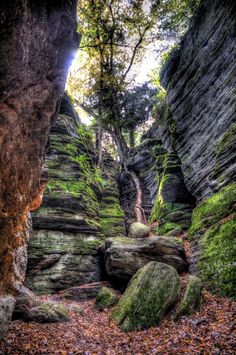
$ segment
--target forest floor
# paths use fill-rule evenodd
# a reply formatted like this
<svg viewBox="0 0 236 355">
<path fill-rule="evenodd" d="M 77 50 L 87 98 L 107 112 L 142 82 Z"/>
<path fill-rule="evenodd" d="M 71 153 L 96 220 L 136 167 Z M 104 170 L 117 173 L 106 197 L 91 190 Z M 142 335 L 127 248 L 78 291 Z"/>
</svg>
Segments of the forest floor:
<svg viewBox="0 0 236 355">
<path fill-rule="evenodd" d="M 236 303 L 224 298 L 213 296 L 209 291 L 204 291 L 204 304 L 201 311 L 196 313 L 190 317 L 184 317 L 176 322 L 167 319 L 160 325 L 145 331 L 122 333 L 110 318 L 111 310 L 106 310 L 102 312 L 97 311 L 94 306 L 94 301 L 79 302 L 64 300 L 58 295 L 39 297 L 43 300 L 58 301 L 63 302 L 70 314 L 70 318 L 68 322 L 52 324 L 25 323 L 21 321 L 12 321 L 8 334 L 0 344 L 0 354 L 9 354 L 13 355 L 22 354 L 59 354 L 63 355 L 78 354 L 186 354 L 236 354 L 235 320 L 236 316 Z"/>
<path fill-rule="evenodd" d="M 101 312 L 96 309 L 94 300 L 77 302 L 65 299 L 62 294 L 39 297 L 41 301 L 50 301 L 63 303 L 69 312 L 70 319 L 66 322 L 41 324 L 33 322 L 27 323 L 18 320 L 11 322 L 8 334 L 0 344 L 0 355 L 28 355 L 39 354 L 67 355 L 82 354 L 86 355 L 101 354 L 113 355 L 124 354 L 141 354 L 176 355 L 180 354 L 193 355 L 213 355 L 236 354 L 236 303 L 226 298 L 216 296 L 204 289 L 202 309 L 191 316 L 183 317 L 177 321 L 166 319 L 158 326 L 138 332 L 122 332 L 116 324 L 110 318 L 112 309 Z M 187 239 L 187 235 L 183 235 L 184 245 L 187 256 L 191 255 L 190 245 Z M 184 274 L 180 277 L 184 285 L 188 274 Z"/>
</svg>

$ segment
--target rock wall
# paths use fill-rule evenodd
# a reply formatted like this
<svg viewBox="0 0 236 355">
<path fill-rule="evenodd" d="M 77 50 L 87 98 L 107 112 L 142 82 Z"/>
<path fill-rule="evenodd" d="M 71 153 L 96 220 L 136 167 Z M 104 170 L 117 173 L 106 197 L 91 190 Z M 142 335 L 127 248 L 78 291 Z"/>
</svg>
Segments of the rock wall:
<svg viewBox="0 0 236 355">
<path fill-rule="evenodd" d="M 129 154 L 128 164 L 129 168 L 135 171 L 139 176 L 143 192 L 143 208 L 145 212 L 146 218 L 149 223 L 154 223 L 154 232 L 160 235 L 171 233 L 176 235 L 188 229 L 190 225 L 192 211 L 195 205 L 195 200 L 186 188 L 180 162 L 175 152 L 169 153 L 164 147 L 161 137 L 161 133 L 156 123 L 142 136 L 141 144 L 136 148 L 132 149 Z M 135 190 L 130 176 L 125 176 L 120 182 L 120 186 L 121 202 L 129 221 L 134 220 Z"/>
<path fill-rule="evenodd" d="M 175 150 L 181 162 L 182 170 L 186 184 L 190 192 L 197 199 L 198 205 L 194 211 L 190 231 L 193 249 L 192 270 L 198 271 L 205 280 L 216 290 L 228 296 L 235 297 L 235 282 L 236 278 L 235 257 L 235 215 L 236 197 L 235 192 L 236 170 L 236 94 L 235 90 L 236 82 L 236 5 L 234 0 L 223 1 L 213 1 L 207 0 L 202 2 L 189 30 L 182 41 L 179 50 L 171 58 L 164 71 L 162 82 L 168 88 L 167 93 L 168 108 L 163 116 L 166 120 L 164 124 L 168 129 L 164 130 L 164 144 L 170 150 Z"/>
<path fill-rule="evenodd" d="M 236 34 L 236 21 L 235 17 L 236 11 L 235 0 L 223 1 L 217 0 L 213 2 L 208 0 L 203 1 L 193 21 L 190 29 L 182 41 L 178 52 L 168 66 L 164 78 L 164 84 L 168 89 L 168 102 L 171 115 L 175 123 L 175 141 L 174 145 L 181 162 L 186 184 L 190 192 L 200 201 L 216 192 L 236 179 L 236 158 L 235 138 L 236 130 L 235 122 L 236 106 L 236 95 L 235 91 L 236 79 L 236 50 L 235 46 Z"/>
<path fill-rule="evenodd" d="M 79 120 L 67 96 L 63 97 L 59 116 L 51 131 L 48 150 L 45 163 L 48 167 L 49 182 L 44 194 L 42 205 L 37 211 L 32 214 L 33 226 L 33 233 L 30 240 L 28 252 L 29 256 L 26 281 L 26 286 L 37 293 L 51 293 L 68 288 L 102 280 L 102 265 L 98 248 L 103 243 L 105 236 L 124 236 L 124 214 L 119 203 L 118 187 L 116 179 L 117 173 L 113 160 L 106 156 L 105 161 L 106 168 L 102 174 L 95 166 L 95 153 L 91 133 Z M 109 168 L 109 175 L 105 172 Z"/>
<path fill-rule="evenodd" d="M 14 298 L 24 280 L 26 265 L 26 248 L 29 236 L 30 224 L 30 211 L 35 209 L 40 205 L 42 193 L 46 183 L 45 178 L 41 173 L 44 152 L 52 122 L 56 119 L 57 112 L 61 96 L 63 91 L 69 65 L 75 51 L 79 44 L 79 37 L 76 32 L 76 1 L 58 1 L 56 5 L 45 1 L 15 1 L 1 1 L 0 8 L 0 118 L 1 125 L 0 132 L 0 262 L 0 339 L 4 334 L 14 306 Z"/>
</svg>

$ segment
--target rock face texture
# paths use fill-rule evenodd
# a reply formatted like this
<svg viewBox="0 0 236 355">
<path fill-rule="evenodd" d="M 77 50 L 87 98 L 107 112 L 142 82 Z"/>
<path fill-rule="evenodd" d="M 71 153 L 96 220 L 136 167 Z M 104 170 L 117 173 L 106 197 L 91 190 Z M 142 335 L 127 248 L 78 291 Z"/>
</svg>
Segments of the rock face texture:
<svg viewBox="0 0 236 355">
<path fill-rule="evenodd" d="M 37 293 L 51 293 L 68 288 L 102 280 L 101 258 L 97 248 L 103 241 L 107 234 L 117 236 L 124 236 L 124 214 L 120 206 L 118 198 L 118 186 L 116 180 L 117 173 L 111 160 L 107 156 L 105 161 L 106 165 L 110 164 L 109 169 L 109 176 L 100 174 L 95 165 L 95 155 L 91 133 L 79 120 L 67 96 L 64 96 L 57 121 L 51 130 L 48 150 L 45 163 L 48 167 L 49 182 L 43 198 L 42 207 L 32 214 L 33 226 L 33 232 L 30 240 L 28 253 L 29 255 L 26 282 L 27 287 Z"/>
<path fill-rule="evenodd" d="M 123 331 L 141 330 L 158 324 L 164 317 L 171 306 L 173 306 L 178 299 L 180 286 L 180 279 L 178 274 L 174 268 L 165 264 L 154 262 L 150 262 L 138 271 L 131 280 L 125 292 L 121 298 L 112 316 L 116 323 L 120 326 Z"/>
<path fill-rule="evenodd" d="M 5 320 L 11 317 L 12 308 L 12 299 L 20 288 L 24 280 L 26 265 L 26 248 L 29 235 L 30 223 L 30 217 L 29 212 L 35 209 L 40 205 L 42 193 L 45 186 L 45 178 L 41 176 L 41 170 L 45 148 L 52 122 L 56 119 L 57 111 L 65 82 L 68 68 L 74 53 L 79 44 L 79 38 L 76 32 L 76 1 L 58 1 L 56 5 L 38 1 L 28 2 L 19 0 L 10 2 L 2 1 L 0 5 L 0 117 L 1 124 L 0 135 L 0 236 L 1 243 L 0 248 L 0 319 L 1 337 L 3 333 Z"/>
<path fill-rule="evenodd" d="M 236 179 L 235 117 L 236 113 L 236 96 L 235 92 L 236 78 L 236 50 L 235 46 L 236 34 L 236 8 L 235 1 L 231 0 L 224 2 L 219 0 L 213 1 L 208 0 L 202 2 L 199 10 L 193 21 L 190 29 L 181 44 L 178 55 L 169 64 L 174 70 L 165 69 L 172 75 L 165 77 L 164 83 L 168 88 L 168 101 L 170 112 L 175 123 L 175 139 L 174 146 L 181 161 L 182 169 L 187 187 L 191 193 L 199 201 L 213 194 Z"/>
<path fill-rule="evenodd" d="M 235 204 L 236 200 L 235 191 L 236 169 L 236 94 L 235 90 L 236 80 L 236 6 L 235 1 L 231 0 L 223 2 L 219 0 L 213 1 L 208 0 L 202 2 L 189 30 L 182 41 L 178 52 L 173 55 L 164 72 L 162 83 L 168 88 L 167 93 L 168 106 L 165 113 L 163 125 L 167 128 L 164 132 L 164 139 L 165 147 L 170 151 L 175 151 L 179 157 L 186 185 L 191 194 L 196 198 L 198 205 L 194 211 L 190 231 L 193 249 L 193 255 L 191 269 L 199 272 L 204 279 L 216 290 L 231 297 L 235 297 L 235 287 L 236 271 L 234 263 L 235 255 L 235 244 L 233 240 L 235 233 Z"/>
<path fill-rule="evenodd" d="M 26 285 L 36 293 L 51 293 L 78 284 L 100 280 L 99 257 L 95 251 L 100 241 L 98 226 L 98 211 L 99 207 L 96 192 L 99 187 L 95 180 L 95 172 L 92 167 L 95 158 L 90 134 L 80 122 L 66 96 L 62 99 L 62 108 L 57 121 L 51 131 L 48 151 L 45 163 L 48 167 L 49 183 L 44 195 L 42 206 L 32 216 L 34 230 L 29 245 L 29 255 Z"/>
<path fill-rule="evenodd" d="M 127 283 L 136 272 L 143 266 L 151 261 L 156 261 L 168 264 L 175 268 L 178 272 L 182 272 L 186 270 L 188 266 L 183 246 L 175 241 L 170 237 L 161 237 L 153 236 L 145 239 L 123 238 L 107 238 L 105 244 L 105 266 L 108 277 L 113 281 L 121 285 Z"/>
<path fill-rule="evenodd" d="M 180 232 L 189 228 L 191 221 L 191 214 L 195 204 L 195 198 L 190 194 L 185 185 L 184 177 L 181 168 L 181 163 L 175 152 L 169 152 L 165 149 L 161 137 L 161 131 L 155 122 L 150 129 L 143 135 L 141 143 L 138 147 L 131 150 L 129 154 L 128 166 L 139 176 L 143 192 L 143 208 L 145 212 L 146 219 L 150 222 L 158 222 L 158 227 L 154 232 L 160 235 L 167 234 L 170 232 Z M 130 222 L 134 219 L 135 193 L 135 189 L 129 176 L 124 176 L 120 181 L 120 185 L 121 203 Z"/>
</svg>

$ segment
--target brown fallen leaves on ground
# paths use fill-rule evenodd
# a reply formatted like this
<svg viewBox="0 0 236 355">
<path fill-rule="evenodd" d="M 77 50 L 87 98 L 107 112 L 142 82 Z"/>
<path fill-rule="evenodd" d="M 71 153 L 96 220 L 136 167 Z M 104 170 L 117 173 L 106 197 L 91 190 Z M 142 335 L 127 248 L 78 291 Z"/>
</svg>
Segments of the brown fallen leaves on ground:
<svg viewBox="0 0 236 355">
<path fill-rule="evenodd" d="M 97 311 L 94 307 L 94 301 L 78 302 L 62 300 L 70 314 L 70 321 L 57 324 L 48 324 L 26 323 L 19 321 L 12 322 L 7 336 L 0 344 L 0 354 L 56 354 L 60 355 L 81 354 L 175 354 L 236 354 L 235 340 L 235 329 L 236 303 L 226 299 L 214 296 L 205 290 L 204 295 L 204 305 L 201 311 L 190 317 L 181 318 L 178 322 L 166 320 L 159 326 L 144 331 L 123 333 L 110 319 L 111 310 L 102 312 Z M 62 301 L 61 296 L 55 295 L 53 296 L 41 296 L 42 300 Z"/>
</svg>

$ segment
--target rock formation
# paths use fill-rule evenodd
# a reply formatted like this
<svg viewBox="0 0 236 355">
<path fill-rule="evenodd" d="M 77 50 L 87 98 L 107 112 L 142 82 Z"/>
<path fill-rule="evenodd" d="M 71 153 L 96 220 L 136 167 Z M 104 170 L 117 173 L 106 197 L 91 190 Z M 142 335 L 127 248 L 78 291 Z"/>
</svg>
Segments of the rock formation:
<svg viewBox="0 0 236 355">
<path fill-rule="evenodd" d="M 188 265 L 183 247 L 170 237 L 161 237 L 153 236 L 151 237 L 138 239 L 130 238 L 108 238 L 105 242 L 105 265 L 108 276 L 114 282 L 122 285 L 126 284 L 135 273 L 143 266 L 151 261 L 156 261 L 168 264 L 175 268 L 179 272 L 186 271 Z"/>
<path fill-rule="evenodd" d="M 198 270 L 211 286 L 226 295 L 235 297 L 235 287 L 236 271 L 234 263 L 235 259 L 235 250 L 233 238 L 235 234 L 235 214 L 236 146 L 235 142 L 236 136 L 235 120 L 236 110 L 236 96 L 235 92 L 236 78 L 236 6 L 235 1 L 231 0 L 223 2 L 219 0 L 213 1 L 202 1 L 200 7 L 193 20 L 190 28 L 181 43 L 178 51 L 171 57 L 164 70 L 162 82 L 168 88 L 167 93 L 168 105 L 162 118 L 162 125 L 164 129 L 163 141 L 167 150 L 176 152 L 181 162 L 181 167 L 188 190 L 196 199 L 198 203 L 202 201 L 195 209 L 190 232 L 193 247 L 192 270 Z"/>
<path fill-rule="evenodd" d="M 192 23 L 191 27 L 181 43 L 178 54 L 168 65 L 173 67 L 173 70 L 166 68 L 170 75 L 164 78 L 163 83 L 168 89 L 167 97 L 171 116 L 175 124 L 175 136 L 174 147 L 181 161 L 182 169 L 187 187 L 191 193 L 199 201 L 210 196 L 234 180 L 236 164 L 235 155 L 235 145 L 233 141 L 235 134 L 235 121 L 236 99 L 235 91 L 236 75 L 236 66 L 235 59 L 236 55 L 235 40 L 236 35 L 235 22 L 236 9 L 234 0 L 223 2 L 219 0 L 213 2 L 208 0 L 203 1 Z"/>
<path fill-rule="evenodd" d="M 76 0 L 69 1 L 61 0 L 56 4 L 37 1 L 32 2 L 14 1 L 9 2 L 1 1 L 0 8 L 0 118 L 1 123 L 0 144 L 0 164 L 1 168 L 0 181 L 0 237 L 1 241 L 0 254 L 0 338 L 6 331 L 6 321 L 10 319 L 14 304 L 14 297 L 20 288 L 24 280 L 27 259 L 26 250 L 31 225 L 29 213 L 40 205 L 43 191 L 46 183 L 45 177 L 41 175 L 41 171 L 45 149 L 51 125 L 56 118 L 61 96 L 63 92 L 68 68 L 74 53 L 79 44 L 79 37 L 76 31 Z"/>
<path fill-rule="evenodd" d="M 191 223 L 191 217 L 192 211 L 195 205 L 195 198 L 189 192 L 186 187 L 183 174 L 181 168 L 181 163 L 175 152 L 169 152 L 165 148 L 161 138 L 163 133 L 155 122 L 148 131 L 144 133 L 141 139 L 141 143 L 137 148 L 133 148 L 129 154 L 128 164 L 129 168 L 136 172 L 139 176 L 143 191 L 143 207 L 147 221 L 152 222 L 158 221 L 158 227 L 155 232 L 161 235 L 175 231 L 175 233 L 188 229 Z M 128 176 L 120 177 L 120 187 L 121 203 L 130 222 L 134 219 L 135 191 L 132 181 Z"/>
<path fill-rule="evenodd" d="M 117 236 L 124 236 L 124 215 L 119 203 L 118 188 L 116 178 L 117 172 L 112 161 L 106 155 L 103 177 L 95 166 L 95 153 L 90 132 L 79 120 L 66 94 L 63 99 L 58 119 L 51 131 L 49 145 L 45 163 L 48 167 L 49 181 L 48 186 L 44 194 L 42 206 L 32 216 L 34 229 L 29 245 L 29 257 L 26 284 L 30 289 L 37 293 L 50 293 L 80 285 L 98 281 L 102 279 L 102 264 L 98 250 L 98 246 L 102 243 L 107 234 Z M 108 169 L 109 176 L 105 174 Z"/>
<path fill-rule="evenodd" d="M 170 308 L 175 304 L 179 297 L 180 283 L 180 279 L 178 274 L 174 268 L 168 265 L 156 262 L 150 262 L 138 271 L 131 280 L 125 292 L 121 298 L 112 316 L 116 323 L 120 326 L 123 331 L 141 330 L 158 324 L 160 323 Z"/>
</svg>

